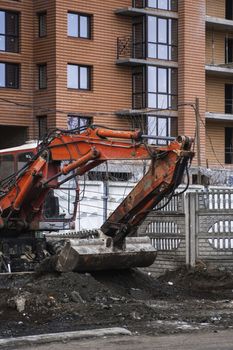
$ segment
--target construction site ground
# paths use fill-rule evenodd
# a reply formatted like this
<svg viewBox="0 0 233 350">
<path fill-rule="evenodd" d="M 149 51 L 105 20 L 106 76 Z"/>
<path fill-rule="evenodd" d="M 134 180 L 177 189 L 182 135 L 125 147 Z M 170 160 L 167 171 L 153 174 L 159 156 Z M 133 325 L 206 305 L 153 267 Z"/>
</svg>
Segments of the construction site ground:
<svg viewBox="0 0 233 350">
<path fill-rule="evenodd" d="M 226 329 L 233 328 L 233 276 L 230 272 L 218 270 L 210 270 L 202 266 L 193 270 L 188 270 L 184 267 L 174 272 L 168 272 L 163 276 L 157 279 L 137 269 L 124 271 L 111 271 L 91 274 L 87 273 L 81 274 L 76 273 L 48 274 L 41 275 L 33 274 L 0 274 L 0 338 L 6 338 L 17 336 L 59 332 L 108 327 L 127 327 L 133 334 L 152 335 L 160 335 L 193 332 L 215 332 Z"/>
</svg>

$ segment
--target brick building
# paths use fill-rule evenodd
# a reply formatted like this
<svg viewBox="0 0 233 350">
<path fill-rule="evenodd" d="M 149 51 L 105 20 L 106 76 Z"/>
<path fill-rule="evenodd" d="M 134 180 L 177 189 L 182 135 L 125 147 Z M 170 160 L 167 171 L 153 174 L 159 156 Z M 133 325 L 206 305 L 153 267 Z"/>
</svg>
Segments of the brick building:
<svg viewBox="0 0 233 350">
<path fill-rule="evenodd" d="M 71 126 L 91 122 L 112 127 L 143 127 L 147 133 L 163 136 L 182 134 L 194 136 L 196 128 L 196 118 L 192 105 L 198 96 L 200 103 L 200 126 L 201 166 L 230 167 L 233 162 L 233 68 L 233 15 L 232 0 L 115 0 L 105 1 L 19 0 L 0 0 L 0 148 L 20 144 L 26 140 L 42 136 L 47 128 Z"/>
</svg>

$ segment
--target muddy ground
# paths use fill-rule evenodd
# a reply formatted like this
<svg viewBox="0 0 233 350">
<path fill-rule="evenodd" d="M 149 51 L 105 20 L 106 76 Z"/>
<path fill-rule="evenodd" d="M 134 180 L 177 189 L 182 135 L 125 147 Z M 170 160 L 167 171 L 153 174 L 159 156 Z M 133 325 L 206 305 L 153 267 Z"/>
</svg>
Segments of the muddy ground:
<svg viewBox="0 0 233 350">
<path fill-rule="evenodd" d="M 137 270 L 89 274 L 82 274 L 74 273 L 39 275 L 34 274 L 20 275 L 0 275 L 0 337 L 7 337 L 33 334 L 118 326 L 126 327 L 136 334 L 167 334 L 205 330 L 217 331 L 221 329 L 233 328 L 233 275 L 227 271 L 209 270 L 203 267 L 188 271 L 184 268 L 166 274 L 158 279 L 153 278 L 147 274 Z"/>
</svg>

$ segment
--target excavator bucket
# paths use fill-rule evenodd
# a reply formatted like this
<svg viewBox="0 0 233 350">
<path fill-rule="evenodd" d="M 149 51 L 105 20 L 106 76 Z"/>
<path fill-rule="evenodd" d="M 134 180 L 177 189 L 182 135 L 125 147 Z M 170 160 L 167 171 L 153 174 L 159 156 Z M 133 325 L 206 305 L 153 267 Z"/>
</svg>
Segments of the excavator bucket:
<svg viewBox="0 0 233 350">
<path fill-rule="evenodd" d="M 56 254 L 44 260 L 40 266 L 40 270 L 64 272 L 72 271 L 81 272 L 86 272 L 115 269 L 126 269 L 136 267 L 145 267 L 149 266 L 154 262 L 157 253 L 151 244 L 149 237 L 126 237 L 123 249 L 118 249 L 112 245 L 112 238 L 102 235 L 102 238 L 72 239 L 65 239 L 62 244 L 62 246 Z M 56 244 L 59 245 L 59 239 Z"/>
</svg>

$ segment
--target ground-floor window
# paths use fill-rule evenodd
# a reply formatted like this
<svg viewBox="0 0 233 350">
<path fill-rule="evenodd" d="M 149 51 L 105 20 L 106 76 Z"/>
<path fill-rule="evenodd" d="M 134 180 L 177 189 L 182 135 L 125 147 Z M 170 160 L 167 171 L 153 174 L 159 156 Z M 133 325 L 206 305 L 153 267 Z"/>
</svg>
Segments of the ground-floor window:
<svg viewBox="0 0 233 350">
<path fill-rule="evenodd" d="M 80 129 L 81 132 L 82 130 L 82 128 L 88 126 L 92 123 L 92 118 L 90 117 L 79 116 L 73 115 L 68 115 L 68 128 L 69 130 L 76 129 Z"/>
</svg>

